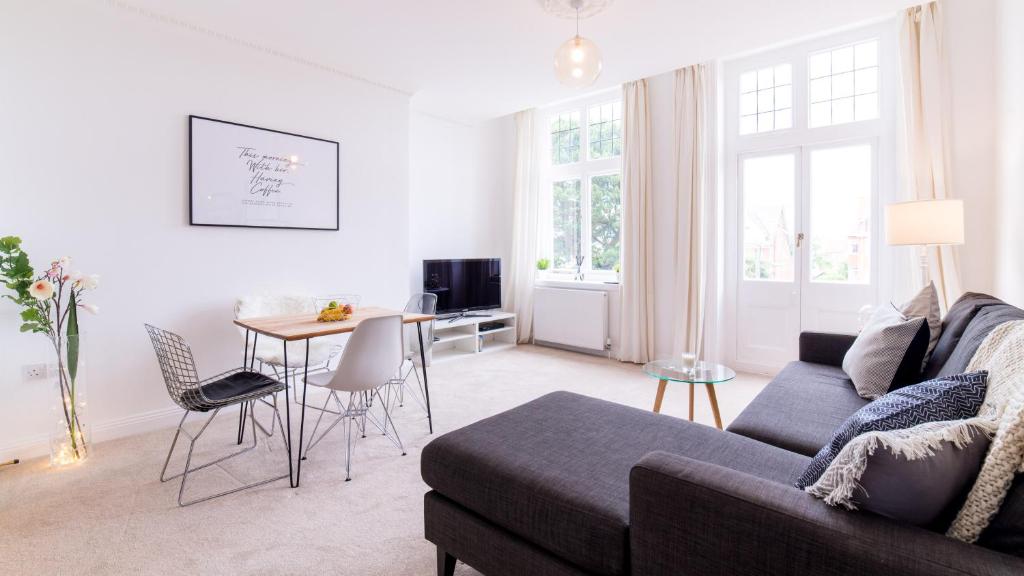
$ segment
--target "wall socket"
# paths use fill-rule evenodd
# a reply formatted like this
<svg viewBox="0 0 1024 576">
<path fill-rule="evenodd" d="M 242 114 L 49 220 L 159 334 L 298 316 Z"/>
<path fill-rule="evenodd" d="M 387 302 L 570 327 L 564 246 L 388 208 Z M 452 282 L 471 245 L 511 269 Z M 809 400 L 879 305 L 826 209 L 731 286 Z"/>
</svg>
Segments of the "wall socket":
<svg viewBox="0 0 1024 576">
<path fill-rule="evenodd" d="M 44 362 L 40 364 L 28 364 L 22 366 L 22 377 L 23 381 L 29 381 L 45 379 L 47 376 L 47 366 Z"/>
</svg>

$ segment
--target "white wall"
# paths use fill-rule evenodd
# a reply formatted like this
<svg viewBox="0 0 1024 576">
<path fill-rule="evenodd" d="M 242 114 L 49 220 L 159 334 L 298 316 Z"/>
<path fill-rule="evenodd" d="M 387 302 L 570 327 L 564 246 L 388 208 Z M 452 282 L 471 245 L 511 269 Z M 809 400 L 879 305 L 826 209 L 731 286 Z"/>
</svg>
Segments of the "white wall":
<svg viewBox="0 0 1024 576">
<path fill-rule="evenodd" d="M 1024 24 L 1024 4 L 1018 0 L 999 0 L 997 10 L 997 79 L 996 84 L 999 121 L 997 125 L 997 181 L 996 220 L 998 224 L 998 234 L 995 241 L 996 294 L 1018 306 L 1024 306 L 1024 226 L 1021 221 L 1024 216 L 1024 35 L 1020 32 Z"/>
<path fill-rule="evenodd" d="M 511 252 L 514 152 L 514 124 L 511 116 L 507 116 L 474 125 L 461 124 L 418 112 L 412 112 L 409 125 L 410 164 L 409 169 L 410 191 L 410 291 L 422 290 L 422 259 L 500 257 L 506 274 Z"/>
<path fill-rule="evenodd" d="M 111 3 L 4 2 L 0 8 L 0 63 L 4 88 L 0 92 L 0 165 L 5 176 L 0 189 L 0 235 L 19 234 L 38 269 L 60 255 L 71 255 L 82 270 L 102 274 L 102 284 L 91 300 L 101 307 L 101 316 L 83 318 L 88 358 L 90 416 L 97 439 L 171 422 L 173 412 L 143 325 L 146 321 L 180 333 L 191 342 L 202 375 L 237 366 L 243 346 L 231 324 L 233 299 L 256 289 L 362 293 L 365 303 L 400 306 L 409 293 L 409 97 L 117 8 Z M 187 208 L 187 114 L 198 114 L 337 140 L 341 143 L 341 232 L 189 227 Z M 48 360 L 45 337 L 18 333 L 17 310 L 5 300 L 0 309 L 0 458 L 38 454 L 54 392 L 48 384 L 21 382 L 20 365 Z M 481 227 L 466 242 L 482 238 Z"/>
<path fill-rule="evenodd" d="M 993 222 L 996 212 L 996 128 L 999 113 L 996 106 L 995 20 L 996 4 L 995 0 L 943 0 L 944 37 L 949 77 L 949 134 L 950 172 L 953 195 L 965 201 L 965 243 L 959 250 L 963 290 L 994 294 L 995 290 L 995 236 Z"/>
</svg>

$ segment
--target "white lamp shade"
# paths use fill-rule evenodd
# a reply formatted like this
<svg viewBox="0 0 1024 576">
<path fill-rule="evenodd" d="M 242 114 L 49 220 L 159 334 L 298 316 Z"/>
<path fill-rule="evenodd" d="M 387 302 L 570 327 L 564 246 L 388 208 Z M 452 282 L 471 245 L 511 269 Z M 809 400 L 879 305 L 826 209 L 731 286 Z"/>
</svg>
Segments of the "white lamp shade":
<svg viewBox="0 0 1024 576">
<path fill-rule="evenodd" d="M 886 233 L 887 243 L 891 245 L 956 245 L 964 243 L 964 212 L 962 200 L 923 200 L 886 205 Z"/>
<path fill-rule="evenodd" d="M 589 86 L 596 81 L 602 70 L 601 54 L 596 44 L 590 40 L 576 35 L 561 45 L 556 52 L 554 65 L 557 78 L 562 84 L 575 88 L 581 88 Z"/>
</svg>

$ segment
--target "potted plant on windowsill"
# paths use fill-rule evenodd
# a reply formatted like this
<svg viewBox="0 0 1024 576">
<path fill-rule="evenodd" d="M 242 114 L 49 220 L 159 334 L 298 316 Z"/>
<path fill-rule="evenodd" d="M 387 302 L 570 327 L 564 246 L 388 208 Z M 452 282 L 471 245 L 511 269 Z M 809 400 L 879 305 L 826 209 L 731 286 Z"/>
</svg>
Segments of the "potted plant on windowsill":
<svg viewBox="0 0 1024 576">
<path fill-rule="evenodd" d="M 539 276 L 544 277 L 546 273 L 550 266 L 550 260 L 547 258 L 541 258 L 536 261 L 536 266 L 539 273 Z"/>
<path fill-rule="evenodd" d="M 0 280 L 11 293 L 2 295 L 22 308 L 20 331 L 44 334 L 50 341 L 57 359 L 56 374 L 51 375 L 59 393 L 60 403 L 55 407 L 57 427 L 50 439 L 51 465 L 62 465 L 81 461 L 88 456 L 88 434 L 84 425 L 84 366 L 78 317 L 79 308 L 96 314 L 99 310 L 95 305 L 84 302 L 84 294 L 98 286 L 98 275 L 87 276 L 71 270 L 71 258 L 64 257 L 52 262 L 50 268 L 40 275 L 36 275 L 25 252 L 21 248 L 21 239 L 14 236 L 0 238 Z"/>
</svg>

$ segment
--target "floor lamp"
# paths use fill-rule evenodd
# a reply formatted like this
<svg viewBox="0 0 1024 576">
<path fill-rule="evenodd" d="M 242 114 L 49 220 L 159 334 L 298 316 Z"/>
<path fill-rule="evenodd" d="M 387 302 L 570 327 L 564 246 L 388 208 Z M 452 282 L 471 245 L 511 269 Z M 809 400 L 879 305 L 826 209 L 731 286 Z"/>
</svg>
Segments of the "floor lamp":
<svg viewBox="0 0 1024 576">
<path fill-rule="evenodd" d="M 890 204 L 886 206 L 886 233 L 887 243 L 894 246 L 907 245 L 918 246 L 920 262 L 922 285 L 927 285 L 930 279 L 927 250 L 929 246 L 960 245 L 964 243 L 964 213 L 962 200 L 923 200 Z"/>
</svg>

